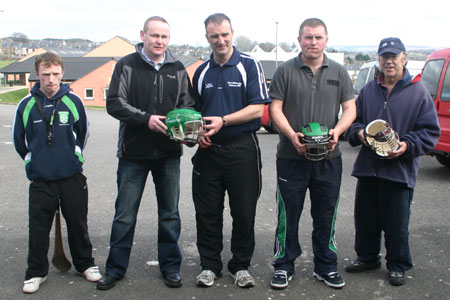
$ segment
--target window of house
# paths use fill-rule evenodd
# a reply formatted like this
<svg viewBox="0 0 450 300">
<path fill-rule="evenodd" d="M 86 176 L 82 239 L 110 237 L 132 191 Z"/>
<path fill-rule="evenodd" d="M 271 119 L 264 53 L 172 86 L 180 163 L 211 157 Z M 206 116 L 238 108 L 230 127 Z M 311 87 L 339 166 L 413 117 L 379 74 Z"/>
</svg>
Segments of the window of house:
<svg viewBox="0 0 450 300">
<path fill-rule="evenodd" d="M 85 88 L 85 92 L 84 99 L 87 100 L 94 100 L 94 89 L 92 88 Z"/>
</svg>

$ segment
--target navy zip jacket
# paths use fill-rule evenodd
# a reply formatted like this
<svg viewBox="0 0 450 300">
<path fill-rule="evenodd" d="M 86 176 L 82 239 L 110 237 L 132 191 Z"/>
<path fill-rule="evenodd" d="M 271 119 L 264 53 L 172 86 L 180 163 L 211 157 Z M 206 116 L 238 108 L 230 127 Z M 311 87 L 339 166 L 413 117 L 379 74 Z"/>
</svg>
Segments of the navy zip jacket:
<svg viewBox="0 0 450 300">
<path fill-rule="evenodd" d="M 83 171 L 82 166 L 84 159 L 82 153 L 88 139 L 88 122 L 84 105 L 78 96 L 72 93 L 68 86 L 61 83 L 59 91 L 49 100 L 39 89 L 41 84 L 37 82 L 33 87 L 30 94 L 25 97 L 18 105 L 15 116 L 13 127 L 13 141 L 16 150 L 25 162 L 26 175 L 30 181 L 50 181 L 68 178 Z M 37 97 L 41 101 L 46 118 L 50 122 L 53 114 L 52 137 L 51 144 L 48 143 L 48 127 L 41 114 L 36 103 Z"/>
<path fill-rule="evenodd" d="M 356 177 L 375 177 L 406 184 L 409 188 L 414 188 L 419 166 L 419 156 L 426 154 L 433 149 L 440 137 L 440 128 L 434 103 L 428 91 L 420 81 L 420 75 L 413 79 L 405 67 L 404 77 L 398 81 L 388 97 L 387 90 L 375 79 L 369 82 L 361 91 L 356 101 L 357 111 L 357 118 L 346 133 L 346 138 L 352 146 L 362 145 L 357 133 L 374 119 L 382 119 L 388 122 L 394 131 L 398 133 L 400 141 L 406 142 L 408 147 L 405 153 L 396 159 L 378 159 L 369 147 L 362 146 L 355 162 L 352 175 Z"/>
<path fill-rule="evenodd" d="M 182 146 L 179 142 L 171 140 L 167 135 L 149 130 L 148 123 L 151 115 L 164 115 L 177 108 L 194 108 L 194 102 L 189 93 L 189 87 L 190 83 L 187 72 L 182 63 L 175 58 L 168 49 L 165 53 L 165 59 L 158 72 L 142 55 L 143 42 L 136 45 L 136 52 L 123 57 L 116 65 L 111 79 L 106 102 L 107 112 L 112 116 L 120 121 L 117 157 L 136 160 L 154 160 L 182 155 Z"/>
</svg>

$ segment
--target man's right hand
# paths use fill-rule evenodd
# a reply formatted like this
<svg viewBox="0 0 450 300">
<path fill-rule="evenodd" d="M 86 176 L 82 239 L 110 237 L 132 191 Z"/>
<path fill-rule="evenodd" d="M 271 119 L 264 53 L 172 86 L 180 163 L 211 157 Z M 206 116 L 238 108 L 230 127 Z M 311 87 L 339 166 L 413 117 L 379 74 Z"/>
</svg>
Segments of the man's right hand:
<svg viewBox="0 0 450 300">
<path fill-rule="evenodd" d="M 201 140 L 199 142 L 199 146 L 201 149 L 205 149 L 211 146 L 212 146 L 212 142 L 209 136 L 202 136 Z"/>
<path fill-rule="evenodd" d="M 301 138 L 305 137 L 304 136 L 304 134 L 300 132 L 294 132 L 290 137 L 290 139 L 294 147 L 300 155 L 301 154 L 305 154 L 307 150 L 307 146 L 306 145 L 301 143 Z"/>
<path fill-rule="evenodd" d="M 164 121 L 166 117 L 165 116 L 157 115 L 151 115 L 148 124 L 148 126 L 150 130 L 158 132 L 165 134 L 167 134 L 167 127 L 163 121 Z"/>
<path fill-rule="evenodd" d="M 363 145 L 366 146 L 368 146 L 367 142 L 365 138 L 364 131 L 364 129 L 361 129 L 358 133 L 358 137 Z"/>
</svg>

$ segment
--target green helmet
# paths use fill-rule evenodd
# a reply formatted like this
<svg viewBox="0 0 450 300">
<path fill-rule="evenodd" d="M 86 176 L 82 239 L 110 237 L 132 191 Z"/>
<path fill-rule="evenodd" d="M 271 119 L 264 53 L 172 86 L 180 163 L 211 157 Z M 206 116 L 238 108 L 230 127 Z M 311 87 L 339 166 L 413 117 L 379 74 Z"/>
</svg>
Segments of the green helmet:
<svg viewBox="0 0 450 300">
<path fill-rule="evenodd" d="M 169 112 L 166 116 L 166 126 L 168 127 L 167 132 L 171 139 L 179 141 L 192 142 L 197 143 L 201 138 L 200 134 L 203 130 L 203 121 L 201 113 L 198 112 L 191 109 L 176 109 Z"/>
<path fill-rule="evenodd" d="M 327 146 L 331 137 L 328 133 L 328 129 L 326 125 L 315 122 L 313 122 L 306 125 L 302 126 L 301 132 L 305 135 L 300 141 L 307 146 L 307 150 L 305 154 L 306 158 L 313 161 L 318 161 L 324 159 L 329 153 Z"/>
</svg>

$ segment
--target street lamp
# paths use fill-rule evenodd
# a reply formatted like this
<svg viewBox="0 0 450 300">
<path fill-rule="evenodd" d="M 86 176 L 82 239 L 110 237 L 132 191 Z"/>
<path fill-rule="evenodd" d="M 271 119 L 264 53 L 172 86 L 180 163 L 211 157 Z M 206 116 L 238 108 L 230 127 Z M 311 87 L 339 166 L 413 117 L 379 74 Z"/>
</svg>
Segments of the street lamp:
<svg viewBox="0 0 450 300">
<path fill-rule="evenodd" d="M 276 28 L 276 42 L 275 46 L 276 46 L 275 50 L 276 60 L 275 58 L 276 67 L 277 69 L 278 63 L 278 23 L 280 22 L 276 21 L 275 20 Z"/>
</svg>

